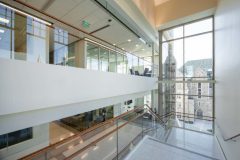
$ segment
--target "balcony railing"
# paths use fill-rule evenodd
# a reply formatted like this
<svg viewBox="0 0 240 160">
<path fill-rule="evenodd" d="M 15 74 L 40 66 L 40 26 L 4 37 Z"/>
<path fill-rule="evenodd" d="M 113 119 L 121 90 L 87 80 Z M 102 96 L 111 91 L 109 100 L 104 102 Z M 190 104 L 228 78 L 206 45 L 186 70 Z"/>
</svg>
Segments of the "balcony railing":
<svg viewBox="0 0 240 160">
<path fill-rule="evenodd" d="M 36 160 L 41 159 L 66 159 L 83 158 L 88 156 L 91 157 L 91 154 L 95 154 L 94 151 L 99 151 L 102 155 L 98 155 L 100 159 L 108 157 L 111 159 L 121 159 L 129 152 L 131 147 L 135 145 L 142 139 L 145 134 L 149 133 L 153 130 L 161 127 L 164 131 L 165 126 L 165 122 L 160 118 L 146 105 L 144 106 L 138 107 L 119 116 L 97 125 L 86 130 L 78 134 L 72 136 L 54 144 L 52 144 L 38 151 L 26 156 L 21 158 L 21 160 L 34 159 Z"/>
</svg>

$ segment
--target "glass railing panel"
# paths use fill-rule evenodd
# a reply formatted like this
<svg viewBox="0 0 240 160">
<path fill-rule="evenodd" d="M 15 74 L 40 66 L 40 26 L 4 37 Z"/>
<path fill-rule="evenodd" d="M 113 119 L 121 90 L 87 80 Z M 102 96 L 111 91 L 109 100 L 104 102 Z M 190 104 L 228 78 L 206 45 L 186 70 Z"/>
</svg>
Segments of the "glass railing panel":
<svg viewBox="0 0 240 160">
<path fill-rule="evenodd" d="M 78 159 L 79 157 L 83 158 L 84 157 L 88 158 L 87 157 L 91 159 L 92 154 L 96 154 L 97 156 L 97 150 L 100 150 L 101 148 L 105 148 L 101 142 L 111 135 L 113 135 L 114 131 L 116 128 L 116 123 L 111 121 L 107 121 L 103 124 L 96 126 L 94 126 L 86 130 L 75 136 L 73 136 L 72 140 L 68 140 L 68 141 L 62 144 L 57 147 L 50 149 L 47 153 L 48 157 L 53 158 L 60 157 L 60 159 L 70 159 L 74 158 Z M 105 151 L 106 155 L 107 155 L 113 151 L 106 152 L 108 151 Z M 113 141 L 115 144 L 114 140 Z M 102 156 L 104 155 L 103 153 Z"/>
<path fill-rule="evenodd" d="M 126 121 L 125 124 L 121 125 L 123 123 L 120 121 L 118 122 L 119 126 L 123 126 L 118 130 L 118 151 L 118 159 L 123 159 L 143 137 L 143 124 L 142 115 L 143 113 L 139 114 L 136 114 Z"/>
</svg>

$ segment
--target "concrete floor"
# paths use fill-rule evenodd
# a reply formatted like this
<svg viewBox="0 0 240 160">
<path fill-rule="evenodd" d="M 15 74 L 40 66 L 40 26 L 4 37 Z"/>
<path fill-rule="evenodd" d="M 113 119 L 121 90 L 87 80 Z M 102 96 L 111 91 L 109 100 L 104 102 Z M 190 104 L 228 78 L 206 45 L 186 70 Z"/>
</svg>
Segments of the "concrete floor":
<svg viewBox="0 0 240 160">
<path fill-rule="evenodd" d="M 146 136 L 143 141 L 140 142 L 134 149 L 125 159 L 128 160 L 150 160 L 154 159 L 169 160 L 206 160 L 210 159 L 219 160 L 225 160 L 224 156 L 218 143 L 215 136 L 177 128 L 172 128 L 172 129 L 168 136 L 166 136 L 167 139 L 163 141 L 149 136 Z"/>
</svg>

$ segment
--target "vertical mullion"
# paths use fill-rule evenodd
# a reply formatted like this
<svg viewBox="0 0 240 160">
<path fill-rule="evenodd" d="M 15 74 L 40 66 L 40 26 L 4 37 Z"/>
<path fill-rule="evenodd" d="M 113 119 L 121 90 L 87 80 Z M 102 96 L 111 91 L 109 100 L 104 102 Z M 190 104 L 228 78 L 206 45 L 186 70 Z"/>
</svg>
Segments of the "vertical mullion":
<svg viewBox="0 0 240 160">
<path fill-rule="evenodd" d="M 212 44 L 213 42 L 212 46 L 213 48 L 212 53 L 213 51 L 212 55 L 213 54 L 212 56 L 213 60 L 212 73 L 213 73 L 212 77 L 213 75 L 212 79 L 215 80 L 215 30 L 214 32 L 215 28 L 215 18 L 213 15 L 212 20 L 213 18 L 212 23 Z M 212 86 L 213 88 L 211 89 L 213 89 L 212 93 L 213 91 L 212 108 L 212 115 L 213 119 L 212 124 L 212 134 L 216 133 L 215 132 L 215 85 L 213 82 Z"/>
<path fill-rule="evenodd" d="M 185 104 L 185 79 L 186 81 L 185 76 L 185 25 L 183 25 L 183 83 L 184 81 L 183 86 L 183 112 L 185 115 L 185 110 L 186 112 L 185 107 L 186 107 Z M 186 118 L 184 115 L 183 119 L 183 127 L 185 130 L 185 118 Z"/>
</svg>

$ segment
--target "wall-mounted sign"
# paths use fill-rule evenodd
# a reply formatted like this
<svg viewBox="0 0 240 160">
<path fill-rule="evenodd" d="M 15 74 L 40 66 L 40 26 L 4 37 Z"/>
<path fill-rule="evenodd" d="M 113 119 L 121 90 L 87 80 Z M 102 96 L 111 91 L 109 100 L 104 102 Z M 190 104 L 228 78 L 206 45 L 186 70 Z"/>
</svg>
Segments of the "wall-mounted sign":
<svg viewBox="0 0 240 160">
<path fill-rule="evenodd" d="M 83 28 L 89 28 L 90 27 L 90 23 L 85 20 L 83 20 L 82 23 Z"/>
</svg>

